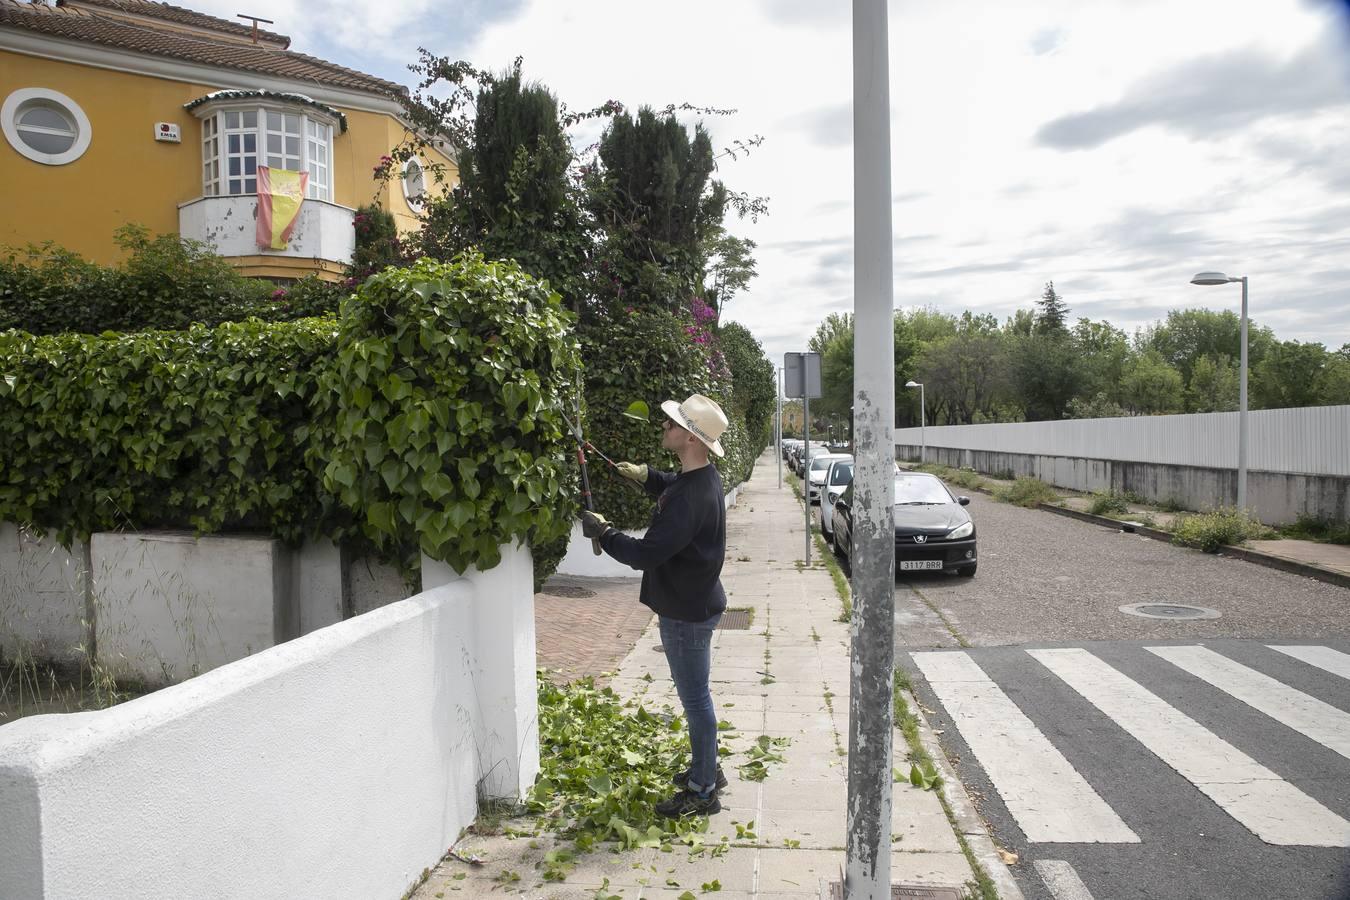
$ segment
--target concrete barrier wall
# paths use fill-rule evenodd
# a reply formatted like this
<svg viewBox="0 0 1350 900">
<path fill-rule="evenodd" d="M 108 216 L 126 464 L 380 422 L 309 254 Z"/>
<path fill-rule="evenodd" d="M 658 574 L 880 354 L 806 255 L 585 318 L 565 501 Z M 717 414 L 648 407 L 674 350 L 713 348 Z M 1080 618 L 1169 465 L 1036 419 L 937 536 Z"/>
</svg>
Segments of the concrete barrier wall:
<svg viewBox="0 0 1350 900">
<path fill-rule="evenodd" d="M 392 898 L 403 894 L 475 818 L 477 794 L 522 797 L 538 770 L 534 670 L 532 566 L 527 549 L 508 546 L 497 569 L 460 576 L 424 560 L 425 592 L 216 668 L 194 679 L 99 712 L 29 717 L 0 729 L 0 898 L 104 898 Z"/>
<path fill-rule="evenodd" d="M 926 460 L 954 467 L 964 467 L 997 477 L 1030 476 L 1069 490 L 1134 492 L 1147 500 L 1158 503 L 1173 502 L 1187 509 L 1204 511 L 1233 504 L 1236 493 L 1236 470 L 1100 459 L 1093 459 L 930 446 L 926 447 Z M 1251 470 L 1248 474 L 1248 505 L 1260 520 L 1270 525 L 1292 522 L 1302 515 L 1333 521 L 1350 520 L 1350 478 L 1331 475 L 1315 475 Z M 920 446 L 900 443 L 897 447 L 897 458 L 917 462 Z"/>
<path fill-rule="evenodd" d="M 0 660 L 27 657 L 72 662 L 83 658 L 82 650 L 91 652 L 93 634 L 86 575 L 89 570 L 89 546 L 81 542 L 68 551 L 53 538 L 41 538 L 12 524 L 0 522 Z"/>
<path fill-rule="evenodd" d="M 584 537 L 579 524 L 574 524 L 567 551 L 556 570 L 558 574 L 587 577 L 632 577 L 639 572 L 605 554 L 595 555 L 590 540 Z M 740 489 L 739 484 L 724 496 L 725 507 L 729 508 L 736 502 Z M 646 532 L 642 530 L 625 530 L 624 533 L 632 537 L 639 538 Z"/>
</svg>

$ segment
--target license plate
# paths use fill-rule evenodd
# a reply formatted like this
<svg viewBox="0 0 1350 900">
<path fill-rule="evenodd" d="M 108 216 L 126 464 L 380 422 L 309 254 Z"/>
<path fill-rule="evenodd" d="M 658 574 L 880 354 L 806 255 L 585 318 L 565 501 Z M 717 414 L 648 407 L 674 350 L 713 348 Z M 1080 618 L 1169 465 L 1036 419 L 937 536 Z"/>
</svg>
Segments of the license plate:
<svg viewBox="0 0 1350 900">
<path fill-rule="evenodd" d="M 939 560 L 902 560 L 897 562 L 899 570 L 940 570 L 944 568 L 944 563 Z"/>
</svg>

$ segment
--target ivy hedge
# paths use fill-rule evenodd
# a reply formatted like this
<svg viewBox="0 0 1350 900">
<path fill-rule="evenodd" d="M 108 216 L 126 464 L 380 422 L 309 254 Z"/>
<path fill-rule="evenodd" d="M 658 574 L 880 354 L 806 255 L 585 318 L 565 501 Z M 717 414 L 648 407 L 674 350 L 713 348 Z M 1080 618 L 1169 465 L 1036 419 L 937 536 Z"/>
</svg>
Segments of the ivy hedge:
<svg viewBox="0 0 1350 900">
<path fill-rule="evenodd" d="M 642 462 L 672 471 L 679 465 L 674 456 L 661 448 L 660 402 L 671 399 L 680 400 L 695 392 L 714 398 L 728 415 L 729 425 L 721 440 L 726 456 L 713 459 L 728 490 L 747 479 L 765 443 L 763 426 L 750 430 L 742 408 L 734 401 L 733 375 L 717 347 L 713 332 L 687 313 L 647 306 L 626 309 L 619 317 L 582 329 L 581 337 L 586 366 L 586 437 L 612 459 Z M 593 468 L 591 480 L 596 506 L 617 528 L 642 529 L 649 524 L 653 503 L 646 495 L 602 464 Z M 652 411 L 652 422 L 645 423 L 625 418 L 618 413 L 635 400 L 644 400 Z"/>
<path fill-rule="evenodd" d="M 457 568 L 496 565 L 498 545 L 513 540 L 549 541 L 571 529 L 571 510 L 564 468 L 567 446 L 558 409 L 579 376 L 577 345 L 556 294 L 509 263 L 489 263 L 467 254 L 449 263 L 428 263 L 375 276 L 345 302 L 340 326 L 332 316 L 277 323 L 250 321 L 176 331 L 38 336 L 14 330 L 0 332 L 0 519 L 56 531 L 65 542 L 100 530 L 187 526 L 202 534 L 227 529 L 267 531 L 290 543 L 317 537 L 366 539 L 386 557 L 406 562 L 418 549 Z"/>
<path fill-rule="evenodd" d="M 324 379 L 336 401 L 334 449 L 324 472 L 324 485 L 356 513 L 362 533 L 387 555 L 423 552 L 461 571 L 471 563 L 487 568 L 499 562 L 499 545 L 512 536 L 545 543 L 571 531 L 573 507 L 567 501 L 567 432 L 560 410 L 580 378 L 579 348 L 557 294 L 510 262 L 488 262 L 475 253 L 446 264 L 425 259 L 408 269 L 390 268 L 369 278 L 341 308 L 338 358 Z"/>
</svg>

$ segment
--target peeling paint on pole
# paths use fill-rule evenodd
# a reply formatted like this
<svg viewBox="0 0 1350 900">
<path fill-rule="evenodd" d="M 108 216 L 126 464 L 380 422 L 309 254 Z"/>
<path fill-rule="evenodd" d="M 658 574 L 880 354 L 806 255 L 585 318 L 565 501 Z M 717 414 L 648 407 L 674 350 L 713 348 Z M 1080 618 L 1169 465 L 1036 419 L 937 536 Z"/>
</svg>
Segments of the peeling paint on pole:
<svg viewBox="0 0 1350 900">
<path fill-rule="evenodd" d="M 854 132 L 855 345 L 853 579 L 850 720 L 847 821 L 847 856 L 843 895 L 850 900 L 882 900 L 890 897 L 890 838 L 892 790 L 894 623 L 894 388 L 892 250 L 887 9 L 885 0 L 853 0 Z"/>
</svg>

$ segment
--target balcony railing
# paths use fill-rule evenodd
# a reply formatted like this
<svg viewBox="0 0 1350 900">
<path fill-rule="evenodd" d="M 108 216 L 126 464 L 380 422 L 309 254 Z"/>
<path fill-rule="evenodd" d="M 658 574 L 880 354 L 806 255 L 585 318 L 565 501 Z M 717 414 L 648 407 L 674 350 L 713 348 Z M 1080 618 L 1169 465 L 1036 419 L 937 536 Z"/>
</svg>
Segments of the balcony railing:
<svg viewBox="0 0 1350 900">
<path fill-rule="evenodd" d="M 287 247 L 281 251 L 260 247 L 256 240 L 257 197 L 247 196 L 202 197 L 179 206 L 179 228 L 181 236 L 214 245 L 217 253 L 226 258 L 253 257 L 268 257 L 315 260 L 342 265 L 350 263 L 354 252 L 355 238 L 353 226 L 354 209 L 319 200 L 307 199 L 302 204 L 298 220 Z"/>
</svg>

